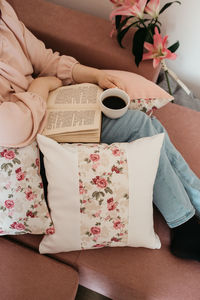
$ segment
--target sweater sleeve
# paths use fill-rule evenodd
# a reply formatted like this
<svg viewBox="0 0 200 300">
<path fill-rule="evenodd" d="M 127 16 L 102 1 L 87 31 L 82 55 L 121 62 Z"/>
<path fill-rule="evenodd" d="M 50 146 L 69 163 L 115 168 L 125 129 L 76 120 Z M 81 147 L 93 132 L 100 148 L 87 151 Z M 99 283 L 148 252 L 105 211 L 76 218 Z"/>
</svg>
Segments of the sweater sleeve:
<svg viewBox="0 0 200 300">
<path fill-rule="evenodd" d="M 79 63 L 76 59 L 70 56 L 60 55 L 59 52 L 53 52 L 52 49 L 47 49 L 42 41 L 38 40 L 24 25 L 25 24 L 21 23 L 22 28 L 25 42 L 29 58 L 33 66 L 35 73 L 41 76 L 55 76 L 62 80 L 64 85 L 70 84 L 74 82 L 72 75 L 72 70 L 75 64 Z"/>
<path fill-rule="evenodd" d="M 41 97 L 34 93 L 26 92 L 21 92 L 13 95 L 12 101 L 0 101 L 0 145 L 7 147 L 22 147 L 27 145 L 31 143 L 35 138 L 36 134 L 42 132 L 45 123 L 46 115 L 46 103 Z"/>
<path fill-rule="evenodd" d="M 37 133 L 41 133 L 44 127 L 46 119 L 46 102 L 37 94 L 24 91 L 13 94 L 13 91 L 10 87 L 9 76 L 0 76 L 0 146 L 21 147 L 26 146 L 34 140 Z M 24 53 L 32 65 L 35 73 L 40 76 L 56 76 L 62 80 L 64 85 L 73 83 L 72 72 L 73 66 L 78 63 L 73 57 L 65 56 L 66 55 L 61 56 L 58 52 L 54 52 L 50 49 L 46 49 L 44 43 L 37 39 L 18 19 L 13 9 L 7 2 L 2 0 L 3 6 L 3 13 L 8 16 L 11 23 L 13 31 L 15 34 Z"/>
</svg>

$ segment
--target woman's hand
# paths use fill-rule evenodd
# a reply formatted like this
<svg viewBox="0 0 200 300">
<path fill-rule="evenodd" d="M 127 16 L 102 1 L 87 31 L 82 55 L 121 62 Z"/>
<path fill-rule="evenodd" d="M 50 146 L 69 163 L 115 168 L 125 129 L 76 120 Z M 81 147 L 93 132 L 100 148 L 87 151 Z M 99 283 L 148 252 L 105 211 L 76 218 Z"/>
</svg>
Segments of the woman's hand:
<svg viewBox="0 0 200 300">
<path fill-rule="evenodd" d="M 73 68 L 72 72 L 72 76 L 75 82 L 78 83 L 86 83 L 86 82 L 98 84 L 100 87 L 104 89 L 117 87 L 121 89 L 125 90 L 125 87 L 121 80 L 117 77 L 112 75 L 110 75 L 103 71 L 95 68 L 85 66 L 80 64 L 76 64 Z"/>
<path fill-rule="evenodd" d="M 45 101 L 47 100 L 49 92 L 61 86 L 62 86 L 62 81 L 56 77 L 52 76 L 48 76 L 50 77 L 39 77 L 33 80 L 30 85 L 27 91 L 35 93 L 42 97 Z"/>
<path fill-rule="evenodd" d="M 117 76 L 110 75 L 105 72 L 100 70 L 100 71 L 97 77 L 97 82 L 100 87 L 104 89 L 113 88 L 117 87 L 123 90 L 125 90 L 125 86 L 124 85 L 120 79 L 121 78 L 115 77 Z"/>
</svg>

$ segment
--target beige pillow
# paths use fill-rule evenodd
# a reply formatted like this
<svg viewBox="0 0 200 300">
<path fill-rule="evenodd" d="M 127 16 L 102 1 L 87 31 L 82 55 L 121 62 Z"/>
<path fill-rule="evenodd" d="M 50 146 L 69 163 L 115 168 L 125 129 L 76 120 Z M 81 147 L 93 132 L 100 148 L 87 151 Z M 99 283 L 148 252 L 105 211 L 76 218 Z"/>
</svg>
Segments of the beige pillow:
<svg viewBox="0 0 200 300">
<path fill-rule="evenodd" d="M 104 144 L 59 144 L 53 140 L 41 135 L 37 136 L 39 146 L 44 155 L 44 162 L 48 183 L 48 200 L 51 216 L 53 220 L 55 228 L 55 233 L 50 236 L 44 236 L 39 248 L 40 253 L 53 253 L 84 249 L 93 249 L 101 247 L 129 246 L 137 247 L 160 248 L 160 240 L 154 231 L 153 222 L 153 211 L 152 202 L 153 186 L 158 166 L 160 151 L 162 145 L 164 133 L 155 136 L 140 139 L 130 143 L 115 143 L 110 145 Z"/>
</svg>

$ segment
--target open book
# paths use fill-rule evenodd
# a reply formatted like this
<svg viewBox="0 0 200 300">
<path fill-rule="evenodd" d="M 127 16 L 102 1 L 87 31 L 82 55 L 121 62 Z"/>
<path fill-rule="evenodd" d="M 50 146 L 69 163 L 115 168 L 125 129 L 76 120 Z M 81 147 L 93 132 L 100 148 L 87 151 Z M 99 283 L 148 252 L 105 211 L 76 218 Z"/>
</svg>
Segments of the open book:
<svg viewBox="0 0 200 300">
<path fill-rule="evenodd" d="M 95 84 L 87 83 L 78 84 L 61 87 L 51 92 L 50 93 L 47 102 L 47 123 L 45 128 L 42 134 L 51 138 L 59 142 L 100 142 L 101 124 L 101 112 L 100 108 L 98 104 L 98 99 L 103 90 L 99 86 Z"/>
</svg>

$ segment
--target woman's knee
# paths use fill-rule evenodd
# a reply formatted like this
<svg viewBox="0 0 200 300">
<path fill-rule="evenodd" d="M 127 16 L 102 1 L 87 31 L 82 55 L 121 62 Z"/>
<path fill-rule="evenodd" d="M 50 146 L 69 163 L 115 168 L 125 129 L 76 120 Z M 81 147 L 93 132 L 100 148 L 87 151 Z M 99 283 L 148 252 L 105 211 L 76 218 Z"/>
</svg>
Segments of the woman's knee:
<svg viewBox="0 0 200 300">
<path fill-rule="evenodd" d="M 137 128 L 139 129 L 140 128 L 145 124 L 151 121 L 148 115 L 139 110 L 129 110 L 125 116 L 123 116 L 127 118 L 127 120 L 126 121 L 130 127 Z"/>
<path fill-rule="evenodd" d="M 149 118 L 146 114 L 139 110 L 128 110 L 126 114 L 123 116 L 126 117 L 128 120 L 129 118 L 129 121 L 138 119 L 139 120 L 145 120 Z"/>
</svg>

